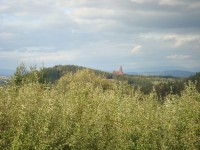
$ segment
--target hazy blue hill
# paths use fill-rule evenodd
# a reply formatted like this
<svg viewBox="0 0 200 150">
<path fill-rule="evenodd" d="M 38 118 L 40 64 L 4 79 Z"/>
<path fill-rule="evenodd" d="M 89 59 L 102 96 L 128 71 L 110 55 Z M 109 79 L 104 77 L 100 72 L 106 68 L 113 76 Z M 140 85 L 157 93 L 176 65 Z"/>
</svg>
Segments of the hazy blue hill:
<svg viewBox="0 0 200 150">
<path fill-rule="evenodd" d="M 158 73 L 158 75 L 162 76 L 166 76 L 181 77 L 189 77 L 193 75 L 196 75 L 194 74 L 196 73 L 187 71 L 173 70 L 167 70 L 169 71 L 165 71 Z"/>
<path fill-rule="evenodd" d="M 134 72 L 128 72 L 125 74 L 130 75 L 142 75 L 142 73 Z"/>
<path fill-rule="evenodd" d="M 0 76 L 10 76 L 14 74 L 15 70 L 7 69 L 0 69 Z"/>
<path fill-rule="evenodd" d="M 186 71 L 176 70 L 166 70 L 168 71 L 155 72 L 151 72 L 139 73 L 131 72 L 127 74 L 133 75 L 137 75 L 139 74 L 147 76 L 165 76 L 180 77 L 189 77 L 196 74 L 195 73 L 195 72 Z"/>
</svg>

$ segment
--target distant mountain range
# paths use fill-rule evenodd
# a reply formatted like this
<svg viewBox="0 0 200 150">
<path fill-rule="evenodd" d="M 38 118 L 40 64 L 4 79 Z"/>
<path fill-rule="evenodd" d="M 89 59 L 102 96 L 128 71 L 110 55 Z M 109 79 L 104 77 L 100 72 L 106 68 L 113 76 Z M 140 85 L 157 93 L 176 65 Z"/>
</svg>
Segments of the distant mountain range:
<svg viewBox="0 0 200 150">
<path fill-rule="evenodd" d="M 176 70 L 167 70 L 169 71 L 154 72 L 147 72 L 139 73 L 133 72 L 129 72 L 126 74 L 133 75 L 138 75 L 153 76 L 165 76 L 180 77 L 189 77 L 196 74 L 195 72 L 186 71 Z"/>
<path fill-rule="evenodd" d="M 14 74 L 15 70 L 7 69 L 0 69 L 0 76 L 10 76 Z"/>
</svg>

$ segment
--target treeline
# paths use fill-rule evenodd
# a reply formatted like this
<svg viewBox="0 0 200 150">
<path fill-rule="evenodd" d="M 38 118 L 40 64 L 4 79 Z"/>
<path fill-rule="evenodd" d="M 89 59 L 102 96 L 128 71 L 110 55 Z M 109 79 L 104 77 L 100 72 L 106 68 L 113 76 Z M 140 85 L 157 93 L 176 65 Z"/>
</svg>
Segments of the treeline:
<svg viewBox="0 0 200 150">
<path fill-rule="evenodd" d="M 193 81 L 191 82 L 195 83 L 196 88 L 200 93 L 200 73 L 195 73 L 197 74 L 190 77 L 182 79 L 171 81 L 169 81 L 165 83 L 161 83 L 157 85 L 154 86 L 156 93 L 162 97 L 163 97 L 170 93 L 172 94 L 176 94 L 180 95 L 183 90 L 184 90 L 185 84 L 186 84 L 190 81 Z"/>
<path fill-rule="evenodd" d="M 48 82 L 50 82 L 54 83 L 64 75 L 68 73 L 75 73 L 79 70 L 89 69 L 90 70 L 95 71 L 93 72 L 97 75 L 100 75 L 106 78 L 111 80 L 115 80 L 127 82 L 135 88 L 140 88 L 140 90 L 146 94 L 150 93 L 151 92 L 154 85 L 154 83 L 153 83 L 155 80 L 161 82 L 167 82 L 168 80 L 167 78 L 153 77 L 148 77 L 137 75 L 115 75 L 111 73 L 106 72 L 83 67 L 72 65 L 57 65 L 57 66 L 46 68 L 44 68 L 43 73 L 45 76 L 45 80 Z M 169 82 L 171 79 L 170 77 Z"/>
<path fill-rule="evenodd" d="M 28 68 L 23 64 L 21 64 L 21 65 L 17 67 L 15 74 L 16 82 L 21 82 L 23 78 L 25 82 L 26 78 L 27 79 L 39 80 L 42 83 L 46 82 L 49 83 L 55 83 L 63 76 L 68 73 L 72 73 L 73 74 L 77 72 L 78 71 L 86 69 L 92 70 L 96 75 L 99 75 L 111 80 L 115 80 L 127 82 L 131 85 L 135 87 L 140 87 L 143 92 L 148 93 L 151 91 L 153 84 L 151 81 L 151 79 L 146 78 L 148 77 L 140 76 L 135 76 L 125 75 L 121 76 L 119 75 L 115 75 L 111 73 L 106 72 L 83 67 L 72 65 L 57 65 L 53 67 L 49 67 L 47 68 L 43 67 L 38 70 L 37 69 L 36 67 L 32 67 Z"/>
<path fill-rule="evenodd" d="M 183 78 L 163 77 L 151 76 L 131 75 L 115 75 L 111 73 L 106 72 L 92 69 L 73 65 L 57 65 L 57 66 L 46 68 L 45 67 L 43 71 L 45 75 L 45 80 L 49 82 L 49 81 L 54 83 L 64 75 L 68 73 L 76 73 L 78 70 L 89 69 L 95 72 L 96 75 L 101 75 L 108 79 L 113 79 L 115 80 L 127 82 L 132 86 L 137 89 L 139 88 L 140 90 L 146 94 L 149 94 L 153 88 L 156 92 L 161 98 L 165 96 L 170 93 L 180 95 L 181 91 L 183 91 L 184 87 L 184 84 L 188 82 L 190 80 L 194 82 L 197 82 L 196 86 L 198 91 L 200 91 L 200 72 L 195 75 L 191 77 L 182 79 Z"/>
<path fill-rule="evenodd" d="M 168 94 L 176 94 L 180 95 L 184 88 L 186 83 L 189 81 L 196 83 L 196 87 L 199 92 L 200 90 L 200 73 L 188 78 L 182 78 L 164 77 L 152 76 L 130 75 L 114 75 L 114 74 L 102 71 L 78 66 L 74 65 L 59 65 L 52 67 L 47 67 L 49 68 L 42 67 L 38 71 L 36 67 L 30 67 L 29 69 L 23 64 L 22 64 L 18 67 L 17 67 L 15 75 L 15 79 L 16 83 L 19 83 L 26 80 L 37 80 L 41 83 L 55 83 L 63 76 L 69 73 L 75 74 L 78 71 L 86 69 L 92 70 L 96 75 L 99 75 L 104 77 L 107 79 L 112 80 L 116 80 L 126 82 L 130 85 L 135 89 L 138 89 L 145 94 L 149 94 L 153 89 L 155 91 L 160 99 L 161 100 Z"/>
</svg>

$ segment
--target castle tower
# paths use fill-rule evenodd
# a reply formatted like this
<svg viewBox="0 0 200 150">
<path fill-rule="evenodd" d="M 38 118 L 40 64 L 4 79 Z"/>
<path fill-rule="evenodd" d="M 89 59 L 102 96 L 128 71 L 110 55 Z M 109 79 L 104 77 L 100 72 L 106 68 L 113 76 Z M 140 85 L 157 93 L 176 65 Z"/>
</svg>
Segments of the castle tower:
<svg viewBox="0 0 200 150">
<path fill-rule="evenodd" d="M 119 69 L 120 74 L 123 74 L 123 70 L 121 65 L 120 67 L 120 71 Z"/>
<path fill-rule="evenodd" d="M 113 74 L 118 75 L 123 75 L 123 71 L 122 66 L 120 66 L 119 71 L 113 71 Z"/>
</svg>

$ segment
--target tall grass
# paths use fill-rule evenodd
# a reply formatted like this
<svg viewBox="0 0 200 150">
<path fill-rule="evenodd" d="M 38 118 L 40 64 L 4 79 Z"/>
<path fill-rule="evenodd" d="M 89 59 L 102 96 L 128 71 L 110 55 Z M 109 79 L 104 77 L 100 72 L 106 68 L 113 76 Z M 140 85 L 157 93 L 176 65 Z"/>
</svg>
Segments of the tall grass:
<svg viewBox="0 0 200 150">
<path fill-rule="evenodd" d="M 196 150 L 200 149 L 200 94 L 196 91 L 194 83 L 189 82 L 180 96 L 170 94 L 164 99 L 164 104 L 159 104 L 157 94 L 153 91 L 149 95 L 145 95 L 138 90 L 134 90 L 126 83 L 109 80 L 99 76 L 88 70 L 84 70 L 74 74 L 68 74 L 60 79 L 56 85 L 42 84 L 36 81 L 25 82 L 19 85 L 11 84 L 0 88 L 0 149 L 17 150 L 33 149 L 38 150 L 61 149 L 69 150 L 74 149 L 109 150 L 126 149 L 135 150 L 139 149 L 164 150 Z"/>
</svg>

